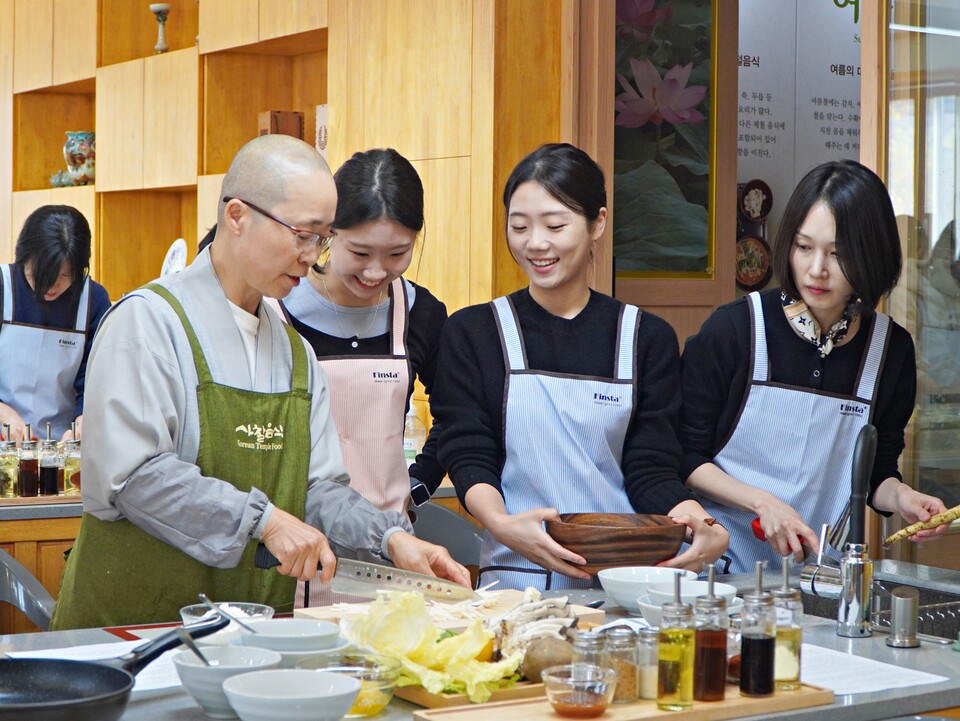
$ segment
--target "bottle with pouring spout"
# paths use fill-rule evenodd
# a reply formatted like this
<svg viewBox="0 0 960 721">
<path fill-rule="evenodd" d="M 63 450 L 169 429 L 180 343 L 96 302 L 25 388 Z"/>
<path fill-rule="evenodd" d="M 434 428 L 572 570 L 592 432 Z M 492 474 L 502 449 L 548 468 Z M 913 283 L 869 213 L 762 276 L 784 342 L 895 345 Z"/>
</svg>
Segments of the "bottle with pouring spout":
<svg viewBox="0 0 960 721">
<path fill-rule="evenodd" d="M 10 424 L 3 424 L 3 438 L 0 442 L 0 498 L 14 498 L 18 496 L 19 470 L 19 452 L 16 442 L 11 439 Z"/>
<path fill-rule="evenodd" d="M 682 602 L 680 587 L 682 574 L 678 572 L 675 577 L 674 602 L 662 605 L 659 640 L 657 708 L 661 710 L 678 711 L 690 708 L 693 704 L 695 639 L 695 627 L 693 607 L 689 604 Z"/>
<path fill-rule="evenodd" d="M 63 463 L 63 491 L 64 495 L 76 495 L 80 494 L 81 482 L 80 466 L 81 460 L 81 441 L 76 438 L 76 424 L 75 421 L 72 425 L 73 438 L 64 442 Z"/>
<path fill-rule="evenodd" d="M 694 699 L 700 701 L 722 701 L 725 696 L 727 666 L 728 617 L 725 598 L 714 596 L 715 564 L 707 564 L 708 574 L 708 595 L 697 597 L 695 607 L 695 626 Z"/>
<path fill-rule="evenodd" d="M 756 561 L 756 592 L 744 595 L 744 604 L 741 617 L 741 658 L 740 687 L 741 695 L 756 697 L 768 696 L 774 694 L 774 660 L 776 637 L 776 616 L 773 595 L 763 592 L 762 577 L 764 561 Z"/>
<path fill-rule="evenodd" d="M 800 686 L 800 671 L 802 636 L 803 610 L 800 590 L 789 586 L 789 569 L 790 555 L 782 558 L 782 586 L 773 592 L 776 618 L 775 673 L 775 685 L 777 690 L 797 690 Z"/>
<path fill-rule="evenodd" d="M 20 497 L 35 497 L 39 495 L 39 474 L 37 441 L 32 439 L 31 424 L 26 424 L 26 439 L 20 443 L 20 458 L 18 478 L 18 489 Z"/>
<path fill-rule="evenodd" d="M 59 453 L 56 440 L 51 438 L 51 425 L 48 421 L 46 429 L 46 437 L 40 444 L 38 455 L 39 475 L 40 495 L 58 495 Z"/>
</svg>

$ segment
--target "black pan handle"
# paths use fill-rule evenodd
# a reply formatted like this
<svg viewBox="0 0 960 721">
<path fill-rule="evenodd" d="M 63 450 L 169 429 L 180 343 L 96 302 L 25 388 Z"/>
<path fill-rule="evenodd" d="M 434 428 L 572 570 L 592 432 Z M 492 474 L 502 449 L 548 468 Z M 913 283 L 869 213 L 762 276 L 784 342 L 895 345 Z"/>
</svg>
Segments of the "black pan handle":
<svg viewBox="0 0 960 721">
<path fill-rule="evenodd" d="M 123 669 L 135 675 L 147 665 L 167 651 L 182 645 L 177 629 L 173 629 L 150 641 L 136 648 L 129 653 L 114 659 L 110 659 L 99 662 L 104 664 Z M 210 619 L 182 627 L 195 639 L 207 636 L 226 627 L 230 623 L 230 619 L 225 616 L 219 614 Z"/>
</svg>

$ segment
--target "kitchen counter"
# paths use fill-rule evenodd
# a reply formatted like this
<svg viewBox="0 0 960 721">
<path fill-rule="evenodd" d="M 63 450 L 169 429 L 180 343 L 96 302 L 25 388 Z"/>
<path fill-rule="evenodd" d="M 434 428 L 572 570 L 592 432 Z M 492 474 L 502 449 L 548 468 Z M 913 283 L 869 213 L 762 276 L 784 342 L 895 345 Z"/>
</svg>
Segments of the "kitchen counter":
<svg viewBox="0 0 960 721">
<path fill-rule="evenodd" d="M 960 706 L 960 654 L 949 647 L 923 642 L 917 649 L 894 649 L 885 645 L 885 635 L 878 634 L 862 639 L 841 638 L 835 634 L 835 622 L 809 616 L 805 622 L 805 642 L 830 649 L 867 657 L 882 662 L 948 677 L 948 681 L 909 688 L 889 690 L 870 694 L 836 696 L 835 704 L 753 717 L 758 720 L 788 718 L 798 721 L 870 721 Z M 134 694 L 123 719 L 127 721 L 204 721 L 208 718 L 181 688 Z M 101 629 L 0 636 L 0 651 L 38 649 L 111 642 L 120 640 L 115 636 Z M 395 698 L 386 711 L 375 717 L 376 721 L 410 721 L 416 706 Z M 584 591 L 573 594 L 576 603 L 604 597 L 603 591 Z M 608 617 L 624 616 L 623 611 L 608 601 Z"/>
<path fill-rule="evenodd" d="M 4 499 L 0 500 L 0 521 L 75 518 L 81 517 L 83 509 L 79 496 L 66 497 L 62 496 L 47 496 L 47 497 Z"/>
</svg>

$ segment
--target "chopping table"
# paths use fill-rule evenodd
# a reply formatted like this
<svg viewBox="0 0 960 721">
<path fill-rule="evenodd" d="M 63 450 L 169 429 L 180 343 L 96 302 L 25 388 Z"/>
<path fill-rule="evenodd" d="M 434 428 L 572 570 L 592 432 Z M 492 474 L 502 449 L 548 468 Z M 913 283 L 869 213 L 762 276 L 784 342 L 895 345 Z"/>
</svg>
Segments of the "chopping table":
<svg viewBox="0 0 960 721">
<path fill-rule="evenodd" d="M 960 706 L 960 654 L 945 646 L 922 643 L 918 649 L 892 649 L 885 645 L 885 635 L 876 634 L 863 640 L 836 637 L 834 622 L 809 616 L 805 622 L 804 641 L 819 646 L 948 677 L 947 681 L 923 686 L 889 690 L 867 695 L 837 696 L 834 704 L 752 717 L 756 719 L 793 719 L 797 721 L 869 721 Z M 205 721 L 209 719 L 182 688 L 134 693 L 122 721 Z M 118 636 L 103 629 L 80 630 L 0 636 L 0 651 L 20 651 L 119 642 Z M 417 707 L 395 698 L 388 708 L 374 719 L 378 721 L 410 721 Z M 580 603 L 604 597 L 602 591 L 577 592 L 570 601 Z M 611 601 L 604 606 L 611 618 L 623 613 Z"/>
</svg>

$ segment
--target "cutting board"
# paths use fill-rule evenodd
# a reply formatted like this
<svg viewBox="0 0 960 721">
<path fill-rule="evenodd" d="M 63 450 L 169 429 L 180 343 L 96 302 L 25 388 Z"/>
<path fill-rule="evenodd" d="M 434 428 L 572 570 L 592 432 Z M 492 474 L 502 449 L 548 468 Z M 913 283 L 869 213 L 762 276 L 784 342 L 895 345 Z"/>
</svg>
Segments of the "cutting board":
<svg viewBox="0 0 960 721">
<path fill-rule="evenodd" d="M 822 705 L 833 704 L 834 692 L 810 686 L 804 685 L 797 691 L 776 692 L 773 696 L 762 698 L 751 698 L 740 696 L 737 687 L 729 687 L 725 701 L 715 702 L 694 702 L 694 706 L 686 710 L 675 712 L 657 710 L 655 701 L 644 700 L 631 704 L 616 704 L 609 706 L 602 717 L 603 721 L 641 721 L 668 716 L 679 721 L 719 721 Z M 414 721 L 488 721 L 495 718 L 499 721 L 557 721 L 559 717 L 545 698 L 541 698 L 414 711 Z"/>
<path fill-rule="evenodd" d="M 395 688 L 395 696 L 425 708 L 434 709 L 465 705 L 471 703 L 466 694 L 443 693 L 435 694 L 418 685 L 399 687 Z M 535 698 L 543 698 L 545 693 L 543 684 L 522 681 L 505 688 L 494 691 L 485 706 L 496 702 Z"/>
<path fill-rule="evenodd" d="M 363 613 L 370 603 L 356 603 L 337 606 L 321 606 L 294 610 L 294 617 L 339 622 L 343 617 L 352 618 Z M 487 616 L 496 616 L 503 615 L 523 601 L 523 591 L 509 589 L 500 592 L 493 605 L 480 608 L 481 613 Z M 585 624 L 603 624 L 606 613 L 601 609 L 594 609 L 578 605 L 570 605 L 581 627 Z M 437 627 L 444 630 L 463 631 L 470 622 L 465 620 L 445 620 L 436 622 Z"/>
</svg>

